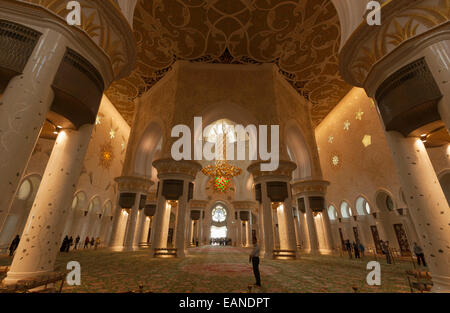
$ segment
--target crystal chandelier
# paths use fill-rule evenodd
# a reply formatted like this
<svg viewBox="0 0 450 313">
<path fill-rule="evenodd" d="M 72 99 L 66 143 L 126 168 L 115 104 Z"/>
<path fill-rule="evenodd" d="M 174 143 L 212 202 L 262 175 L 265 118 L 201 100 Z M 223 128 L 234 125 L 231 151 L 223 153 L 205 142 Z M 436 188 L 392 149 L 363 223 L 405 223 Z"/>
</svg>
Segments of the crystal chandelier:
<svg viewBox="0 0 450 313">
<path fill-rule="evenodd" d="M 230 134 L 228 125 L 223 122 L 219 125 L 213 128 L 214 138 L 223 144 L 222 155 L 223 155 L 222 160 L 216 160 L 215 165 L 210 165 L 203 168 L 202 172 L 204 175 L 212 177 L 214 180 L 214 186 L 215 190 L 221 192 L 225 192 L 230 188 L 231 178 L 239 175 L 242 173 L 242 169 L 238 167 L 234 166 L 226 161 L 226 144 L 227 138 L 233 137 L 233 134 Z"/>
</svg>

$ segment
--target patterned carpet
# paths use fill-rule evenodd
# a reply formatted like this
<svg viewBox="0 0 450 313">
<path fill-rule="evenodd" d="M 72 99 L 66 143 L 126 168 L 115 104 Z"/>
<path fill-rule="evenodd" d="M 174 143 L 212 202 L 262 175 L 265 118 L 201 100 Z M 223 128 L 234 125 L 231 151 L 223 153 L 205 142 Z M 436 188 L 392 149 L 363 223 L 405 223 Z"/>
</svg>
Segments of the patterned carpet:
<svg viewBox="0 0 450 313">
<path fill-rule="evenodd" d="M 97 293 L 137 291 L 139 284 L 143 284 L 145 292 L 166 293 L 174 292 L 187 293 L 235 293 L 246 292 L 248 285 L 255 283 L 251 266 L 248 262 L 249 249 L 226 247 L 206 247 L 188 249 L 188 257 L 181 259 L 155 259 L 150 257 L 148 249 L 132 252 L 113 252 L 106 249 L 71 252 L 59 255 L 56 268 L 63 269 L 69 261 L 77 261 L 81 263 L 82 279 L 82 286 L 64 288 L 64 292 L 93 292 Z M 404 270 L 412 269 L 411 262 L 398 262 L 393 265 L 387 265 L 385 261 L 380 259 L 382 286 L 371 287 L 366 284 L 366 264 L 374 258 L 367 257 L 362 260 L 352 260 L 338 256 L 319 256 L 301 255 L 297 261 L 270 260 L 262 259 L 260 267 L 263 287 L 258 291 L 272 293 L 284 292 L 293 293 L 324 292 L 350 293 L 355 291 L 351 287 L 357 287 L 359 292 L 410 292 Z M 11 259 L 7 257 L 0 257 L 0 265 L 10 265 Z"/>
</svg>

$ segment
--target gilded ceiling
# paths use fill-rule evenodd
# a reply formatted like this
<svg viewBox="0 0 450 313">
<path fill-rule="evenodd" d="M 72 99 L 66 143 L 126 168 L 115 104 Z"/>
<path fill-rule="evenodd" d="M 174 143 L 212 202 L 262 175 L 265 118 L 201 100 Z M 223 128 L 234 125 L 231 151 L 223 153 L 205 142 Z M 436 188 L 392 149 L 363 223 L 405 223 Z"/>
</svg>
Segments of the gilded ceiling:
<svg viewBox="0 0 450 313">
<path fill-rule="evenodd" d="M 351 88 L 341 78 L 338 71 L 338 56 L 340 37 L 340 29 L 338 17 L 331 0 L 152 0 L 140 0 L 136 9 L 134 21 L 135 35 L 138 47 L 138 57 L 137 66 L 130 76 L 113 84 L 106 93 L 127 121 L 131 124 L 134 110 L 133 100 L 149 89 L 170 70 L 173 63 L 179 59 L 197 62 L 224 63 L 276 63 L 283 75 L 299 93 L 311 101 L 313 105 L 312 115 L 314 123 L 318 124 Z"/>
</svg>

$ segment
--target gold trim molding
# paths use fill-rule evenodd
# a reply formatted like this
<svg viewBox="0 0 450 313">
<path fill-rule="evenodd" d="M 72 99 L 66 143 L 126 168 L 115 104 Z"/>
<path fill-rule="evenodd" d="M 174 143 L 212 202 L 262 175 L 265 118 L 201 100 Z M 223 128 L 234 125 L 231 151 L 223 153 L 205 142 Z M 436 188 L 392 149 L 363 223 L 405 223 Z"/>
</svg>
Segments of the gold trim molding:
<svg viewBox="0 0 450 313">
<path fill-rule="evenodd" d="M 127 76 L 134 67 L 136 60 L 136 45 L 131 27 L 114 0 L 78 0 L 81 6 L 81 26 L 69 26 L 66 22 L 66 17 L 69 12 L 66 8 L 68 2 L 64 0 L 8 0 L 17 4 L 18 2 L 24 5 L 30 5 L 43 8 L 57 16 L 64 21 L 66 27 L 74 27 L 79 29 L 88 35 L 94 43 L 104 51 L 109 58 L 114 73 L 115 79 L 120 79 Z"/>
<path fill-rule="evenodd" d="M 381 26 L 370 26 L 364 21 L 348 40 L 342 50 L 340 56 L 339 66 L 342 77 L 349 83 L 355 86 L 363 87 L 366 79 L 374 65 L 398 48 L 404 43 L 441 25 L 449 23 L 450 15 L 450 0 L 396 0 L 384 4 L 381 11 L 382 21 Z"/>
</svg>

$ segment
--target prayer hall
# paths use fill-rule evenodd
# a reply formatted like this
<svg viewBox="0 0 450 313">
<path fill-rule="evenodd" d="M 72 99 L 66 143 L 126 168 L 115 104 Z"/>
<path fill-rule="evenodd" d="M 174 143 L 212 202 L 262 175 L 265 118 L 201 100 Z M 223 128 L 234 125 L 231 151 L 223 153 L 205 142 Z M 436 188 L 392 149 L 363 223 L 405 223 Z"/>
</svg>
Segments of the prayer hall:
<svg viewBox="0 0 450 313">
<path fill-rule="evenodd" d="M 237 293 L 450 293 L 450 0 L 0 0 L 0 293 Z"/>
</svg>

